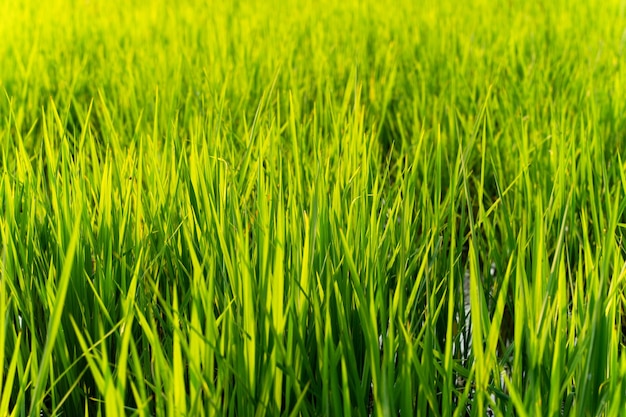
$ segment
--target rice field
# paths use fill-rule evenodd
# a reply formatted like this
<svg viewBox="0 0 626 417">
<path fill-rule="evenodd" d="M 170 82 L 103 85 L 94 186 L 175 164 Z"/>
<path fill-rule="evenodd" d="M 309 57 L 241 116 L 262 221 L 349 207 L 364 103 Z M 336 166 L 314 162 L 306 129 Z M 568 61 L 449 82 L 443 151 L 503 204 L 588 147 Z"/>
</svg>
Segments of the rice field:
<svg viewBox="0 0 626 417">
<path fill-rule="evenodd" d="M 145 1 L 55 0 L 43 1 L 0 2 L 0 416 L 617 416 L 626 414 L 626 157 L 626 1 L 410 0 Z"/>
</svg>

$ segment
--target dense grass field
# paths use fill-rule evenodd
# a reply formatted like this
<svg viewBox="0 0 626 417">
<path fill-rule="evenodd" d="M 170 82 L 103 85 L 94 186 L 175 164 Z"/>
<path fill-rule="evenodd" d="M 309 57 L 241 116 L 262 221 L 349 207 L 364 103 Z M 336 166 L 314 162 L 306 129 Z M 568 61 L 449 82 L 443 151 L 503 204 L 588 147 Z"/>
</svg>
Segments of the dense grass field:
<svg viewBox="0 0 626 417">
<path fill-rule="evenodd" d="M 626 1 L 447 0 L 183 1 L 24 0 L 0 2 L 0 415 L 23 416 L 427 416 L 571 416 L 626 415 L 626 407 L 626 148 Z"/>
</svg>

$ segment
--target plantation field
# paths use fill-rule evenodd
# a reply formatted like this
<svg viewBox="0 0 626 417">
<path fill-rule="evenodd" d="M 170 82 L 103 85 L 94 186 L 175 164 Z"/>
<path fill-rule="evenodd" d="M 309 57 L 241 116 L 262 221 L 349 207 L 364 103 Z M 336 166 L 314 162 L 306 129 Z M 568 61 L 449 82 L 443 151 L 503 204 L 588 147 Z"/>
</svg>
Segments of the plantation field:
<svg viewBox="0 0 626 417">
<path fill-rule="evenodd" d="M 139 1 L 66 0 L 6 2 L 0 2 L 0 416 L 562 416 L 626 415 L 626 156 L 626 1 L 418 0 Z"/>
</svg>

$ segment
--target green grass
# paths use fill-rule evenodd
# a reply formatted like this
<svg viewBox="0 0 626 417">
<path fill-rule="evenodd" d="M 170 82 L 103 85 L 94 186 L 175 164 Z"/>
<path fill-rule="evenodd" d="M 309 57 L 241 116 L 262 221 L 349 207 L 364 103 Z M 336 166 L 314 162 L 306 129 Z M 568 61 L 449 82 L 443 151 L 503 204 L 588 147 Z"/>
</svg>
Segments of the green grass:
<svg viewBox="0 0 626 417">
<path fill-rule="evenodd" d="M 484 416 L 490 408 L 497 416 L 620 415 L 626 414 L 626 297 L 626 173 L 622 153 L 626 144 L 626 1 L 550 1 L 277 1 L 201 2 L 58 0 L 46 3 L 0 1 L 0 251 L 0 415 L 189 416 L 351 416 Z"/>
</svg>

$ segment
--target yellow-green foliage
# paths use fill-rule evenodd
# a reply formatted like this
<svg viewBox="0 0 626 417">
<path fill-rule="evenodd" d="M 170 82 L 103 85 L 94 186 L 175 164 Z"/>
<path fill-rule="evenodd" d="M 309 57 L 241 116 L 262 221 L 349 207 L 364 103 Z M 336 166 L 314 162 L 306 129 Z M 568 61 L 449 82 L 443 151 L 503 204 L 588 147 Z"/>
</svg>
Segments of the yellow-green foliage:
<svg viewBox="0 0 626 417">
<path fill-rule="evenodd" d="M 494 0 L 182 1 L 25 0 L 0 2 L 0 415 L 274 416 L 483 415 L 490 409 L 497 415 L 623 415 L 626 366 L 624 313 L 626 180 L 622 158 L 626 134 L 626 2 L 617 0 L 545 1 Z"/>
</svg>

